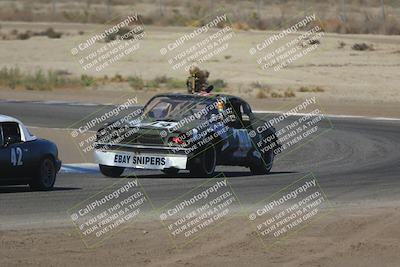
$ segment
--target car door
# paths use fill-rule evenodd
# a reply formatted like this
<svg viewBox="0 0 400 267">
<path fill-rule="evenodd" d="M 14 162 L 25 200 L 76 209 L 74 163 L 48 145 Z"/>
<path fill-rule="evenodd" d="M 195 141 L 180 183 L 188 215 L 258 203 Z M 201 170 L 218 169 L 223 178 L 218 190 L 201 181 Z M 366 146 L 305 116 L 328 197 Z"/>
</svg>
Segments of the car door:
<svg viewBox="0 0 400 267">
<path fill-rule="evenodd" d="M 26 150 L 25 145 L 21 138 L 21 133 L 19 125 L 17 122 L 2 122 L 0 126 L 2 134 L 2 145 L 0 149 L 0 168 L 3 178 L 16 179 L 24 177 L 27 172 L 25 161 L 24 153 Z"/>
<path fill-rule="evenodd" d="M 8 156 L 9 155 L 6 151 L 6 149 L 4 146 L 4 140 L 3 136 L 2 127 L 0 123 L 0 178 L 5 178 L 8 174 L 8 165 L 9 161 Z"/>
<path fill-rule="evenodd" d="M 243 103 L 238 99 L 232 99 L 229 104 L 229 107 L 232 108 L 233 113 L 232 116 L 233 120 L 229 124 L 230 129 L 229 142 L 229 150 L 231 151 L 233 157 L 243 159 L 248 157 L 248 153 L 252 150 L 252 143 L 247 130 L 246 126 L 243 121 L 242 111 L 241 106 Z"/>
</svg>

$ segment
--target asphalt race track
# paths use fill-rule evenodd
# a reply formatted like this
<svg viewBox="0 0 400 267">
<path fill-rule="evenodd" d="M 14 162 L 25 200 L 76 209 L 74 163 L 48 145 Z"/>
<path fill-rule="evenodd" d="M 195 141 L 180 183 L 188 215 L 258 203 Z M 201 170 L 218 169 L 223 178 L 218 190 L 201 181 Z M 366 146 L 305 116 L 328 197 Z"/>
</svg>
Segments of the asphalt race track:
<svg viewBox="0 0 400 267">
<path fill-rule="evenodd" d="M 308 173 L 312 172 L 333 205 L 370 205 L 379 206 L 381 202 L 389 203 L 400 198 L 400 120 L 376 120 L 352 118 L 332 118 L 333 129 L 281 158 L 277 158 L 270 174 L 263 176 L 252 176 L 247 168 L 233 167 L 219 167 L 216 171 L 224 173 L 244 207 L 250 206 L 284 187 Z M 50 192 L 30 192 L 28 188 L 22 186 L 0 187 L 0 229 L 8 229 L 18 227 L 42 227 L 53 225 L 72 225 L 66 211 L 79 202 L 99 192 L 105 187 L 114 183 L 119 179 L 106 178 L 98 173 L 60 173 L 57 179 L 55 190 Z M 57 128 L 66 128 L 100 107 L 96 106 L 83 106 L 75 105 L 8 102 L 0 104 L 0 113 L 17 117 L 29 126 Z M 186 173 L 178 174 L 176 178 L 167 178 L 159 171 L 133 171 L 156 208 L 157 208 L 185 193 L 206 180 L 201 178 L 190 178 Z"/>
</svg>

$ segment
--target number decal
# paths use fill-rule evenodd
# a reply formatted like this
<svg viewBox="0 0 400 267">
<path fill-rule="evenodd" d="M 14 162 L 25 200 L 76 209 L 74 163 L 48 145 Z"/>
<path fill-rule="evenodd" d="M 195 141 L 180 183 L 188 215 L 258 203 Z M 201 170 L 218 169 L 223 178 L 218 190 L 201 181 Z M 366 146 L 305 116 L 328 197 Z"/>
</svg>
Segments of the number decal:
<svg viewBox="0 0 400 267">
<path fill-rule="evenodd" d="M 21 148 L 19 147 L 15 147 L 17 148 L 11 148 L 11 164 L 14 166 L 22 166 L 23 164 L 22 157 L 23 159 L 23 152 Z"/>
</svg>

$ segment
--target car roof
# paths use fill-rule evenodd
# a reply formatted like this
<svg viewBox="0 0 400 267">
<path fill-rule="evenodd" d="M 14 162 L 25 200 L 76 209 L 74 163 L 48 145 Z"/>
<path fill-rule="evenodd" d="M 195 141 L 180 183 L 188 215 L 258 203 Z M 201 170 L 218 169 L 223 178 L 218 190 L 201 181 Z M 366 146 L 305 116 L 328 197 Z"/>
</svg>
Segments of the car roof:
<svg viewBox="0 0 400 267">
<path fill-rule="evenodd" d="M 0 123 L 3 122 L 14 122 L 21 123 L 18 119 L 5 115 L 1 115 L 0 113 Z"/>
</svg>

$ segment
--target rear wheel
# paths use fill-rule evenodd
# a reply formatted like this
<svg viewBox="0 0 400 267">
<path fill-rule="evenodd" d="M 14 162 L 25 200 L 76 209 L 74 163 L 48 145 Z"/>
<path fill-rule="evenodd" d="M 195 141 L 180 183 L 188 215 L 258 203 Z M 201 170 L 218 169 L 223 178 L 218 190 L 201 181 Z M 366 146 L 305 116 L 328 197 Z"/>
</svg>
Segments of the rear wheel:
<svg viewBox="0 0 400 267">
<path fill-rule="evenodd" d="M 217 161 L 216 150 L 214 145 L 210 145 L 198 154 L 195 158 L 191 160 L 189 168 L 191 176 L 202 177 L 210 177 L 215 171 Z"/>
<path fill-rule="evenodd" d="M 45 158 L 41 161 L 39 169 L 36 175 L 33 179 L 31 183 L 29 184 L 32 190 L 38 190 L 47 191 L 52 189 L 54 185 L 56 178 L 57 170 L 56 172 L 56 167 L 54 161 L 50 158 Z"/>
<path fill-rule="evenodd" d="M 252 174 L 257 175 L 268 174 L 272 168 L 274 156 L 274 152 L 271 148 L 267 153 L 263 154 L 262 152 L 261 157 L 254 157 L 252 164 L 250 165 L 250 169 L 252 173 Z"/>
<path fill-rule="evenodd" d="M 116 167 L 103 165 L 99 165 L 100 171 L 104 176 L 116 178 L 121 177 L 122 173 L 124 172 L 125 168 L 121 167 Z"/>
</svg>

